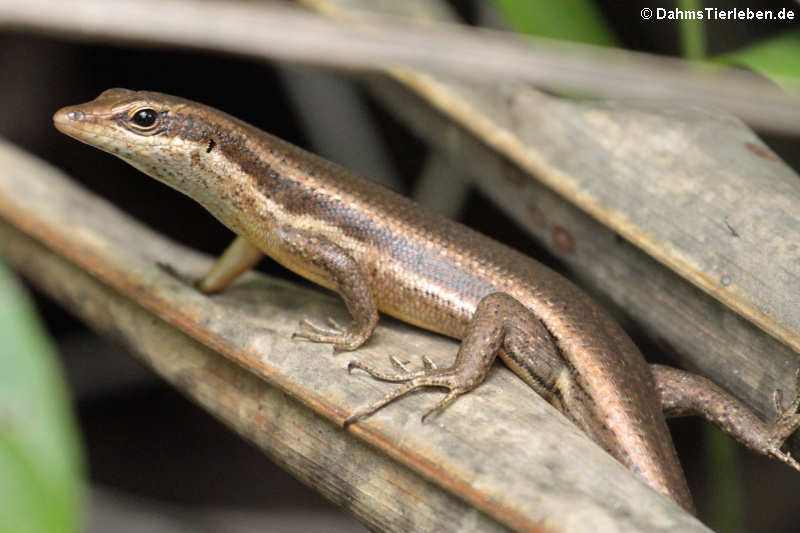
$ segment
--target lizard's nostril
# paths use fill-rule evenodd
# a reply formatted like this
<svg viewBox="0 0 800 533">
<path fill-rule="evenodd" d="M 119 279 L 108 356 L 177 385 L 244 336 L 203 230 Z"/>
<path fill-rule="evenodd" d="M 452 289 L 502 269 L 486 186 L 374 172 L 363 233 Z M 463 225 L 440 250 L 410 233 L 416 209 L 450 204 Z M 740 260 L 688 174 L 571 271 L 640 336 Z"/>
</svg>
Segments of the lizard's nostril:
<svg viewBox="0 0 800 533">
<path fill-rule="evenodd" d="M 53 121 L 56 129 L 71 136 L 75 137 L 76 133 L 76 128 L 79 128 L 87 120 L 87 116 L 85 112 L 78 109 L 66 107 L 59 110 L 53 115 Z"/>
</svg>

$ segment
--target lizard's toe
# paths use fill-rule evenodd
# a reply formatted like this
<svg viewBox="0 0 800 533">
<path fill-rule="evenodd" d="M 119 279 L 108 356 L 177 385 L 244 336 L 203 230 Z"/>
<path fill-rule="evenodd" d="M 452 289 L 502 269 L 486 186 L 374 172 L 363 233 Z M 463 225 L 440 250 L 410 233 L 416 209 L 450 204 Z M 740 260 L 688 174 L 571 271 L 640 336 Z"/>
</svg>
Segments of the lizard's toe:
<svg viewBox="0 0 800 533">
<path fill-rule="evenodd" d="M 335 351 L 351 351 L 357 349 L 365 342 L 368 335 L 361 332 L 356 331 L 352 328 L 345 328 L 338 324 L 334 319 L 329 317 L 327 320 L 329 326 L 321 326 L 307 319 L 300 320 L 300 328 L 291 335 L 293 339 L 298 338 L 320 343 L 333 343 Z"/>
</svg>

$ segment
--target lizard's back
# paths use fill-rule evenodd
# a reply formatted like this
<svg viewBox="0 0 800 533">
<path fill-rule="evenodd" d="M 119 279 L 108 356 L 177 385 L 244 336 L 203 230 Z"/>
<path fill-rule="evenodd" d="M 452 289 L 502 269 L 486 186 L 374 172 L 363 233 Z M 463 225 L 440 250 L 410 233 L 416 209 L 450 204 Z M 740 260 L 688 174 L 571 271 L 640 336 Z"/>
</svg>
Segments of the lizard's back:
<svg viewBox="0 0 800 533">
<path fill-rule="evenodd" d="M 194 198 L 228 227 L 273 258 L 313 281 L 332 288 L 333 282 L 311 259 L 295 252 L 280 237 L 287 227 L 333 244 L 353 258 L 369 284 L 378 309 L 413 324 L 462 339 L 481 299 L 498 291 L 513 297 L 531 312 L 550 334 L 596 420 L 604 427 L 600 444 L 655 488 L 690 509 L 691 500 L 665 424 L 649 369 L 635 346 L 610 316 L 583 292 L 555 272 L 504 245 L 430 211 L 351 172 L 214 109 L 183 99 L 157 93 L 110 89 L 88 104 L 61 109 L 56 118 L 61 131 L 120 157 L 151 176 Z M 140 119 L 142 135 L 131 133 L 132 124 Z"/>
<path fill-rule="evenodd" d="M 373 286 L 379 309 L 412 324 L 461 339 L 481 298 L 494 292 L 508 293 L 533 312 L 551 334 L 578 383 L 595 404 L 594 412 L 611 431 L 616 442 L 601 444 L 620 461 L 679 502 L 691 501 L 657 397 L 649 368 L 635 345 L 610 315 L 578 287 L 544 265 L 488 237 L 426 209 L 412 201 L 332 163 L 268 135 L 270 141 L 285 144 L 281 149 L 292 156 L 288 176 L 300 171 L 307 175 L 296 186 L 314 189 L 319 201 L 310 201 L 305 210 L 340 232 L 337 242 L 343 242 L 341 233 L 351 238 L 353 254 L 372 269 Z"/>
</svg>

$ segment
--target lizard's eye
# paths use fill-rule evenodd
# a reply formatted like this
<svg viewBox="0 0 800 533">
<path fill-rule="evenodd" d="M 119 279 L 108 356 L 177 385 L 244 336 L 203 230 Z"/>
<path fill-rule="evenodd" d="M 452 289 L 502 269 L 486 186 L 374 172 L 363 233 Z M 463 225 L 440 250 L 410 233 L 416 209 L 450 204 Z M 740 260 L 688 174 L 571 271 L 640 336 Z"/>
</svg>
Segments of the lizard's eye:
<svg viewBox="0 0 800 533">
<path fill-rule="evenodd" d="M 129 117 L 129 120 L 132 126 L 139 130 L 145 131 L 154 128 L 158 120 L 159 116 L 155 110 L 150 108 L 140 108 L 132 113 Z"/>
</svg>

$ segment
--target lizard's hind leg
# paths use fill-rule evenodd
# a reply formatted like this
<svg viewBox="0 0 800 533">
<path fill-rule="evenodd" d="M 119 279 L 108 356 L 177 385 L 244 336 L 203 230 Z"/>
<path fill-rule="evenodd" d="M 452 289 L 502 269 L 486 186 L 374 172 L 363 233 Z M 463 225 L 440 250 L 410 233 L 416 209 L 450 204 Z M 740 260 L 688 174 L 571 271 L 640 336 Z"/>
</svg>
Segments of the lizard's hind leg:
<svg viewBox="0 0 800 533">
<path fill-rule="evenodd" d="M 398 398 L 416 389 L 427 387 L 443 388 L 448 390 L 446 397 L 422 416 L 423 420 L 431 414 L 447 407 L 459 396 L 473 389 L 483 382 L 495 358 L 498 354 L 519 374 L 541 394 L 547 394 L 549 387 L 566 367 L 558 353 L 552 338 L 540 322 L 530 311 L 511 296 L 501 293 L 493 293 L 483 298 L 479 304 L 460 347 L 454 363 L 449 367 L 440 369 L 427 360 L 422 370 L 408 371 L 398 360 L 393 363 L 400 371 L 391 373 L 382 371 L 362 361 L 351 361 L 348 365 L 348 370 L 358 368 L 383 381 L 399 382 L 403 384 L 375 402 L 358 409 L 346 419 L 345 425 L 371 414 Z M 523 361 L 523 355 L 534 354 Z M 526 361 L 533 358 L 535 362 L 531 364 Z"/>
<path fill-rule="evenodd" d="M 723 431 L 754 451 L 779 460 L 800 472 L 800 463 L 787 452 L 781 449 L 784 443 L 800 426 L 800 413 L 796 413 L 800 405 L 800 371 L 795 373 L 795 390 L 793 399 L 787 407 L 782 407 L 782 394 L 776 390 L 773 399 L 777 417 L 772 423 L 762 421 L 751 409 L 736 398 L 706 378 L 684 371 L 660 365 L 654 364 L 651 367 L 666 418 L 694 415 L 702 416 Z"/>
</svg>

